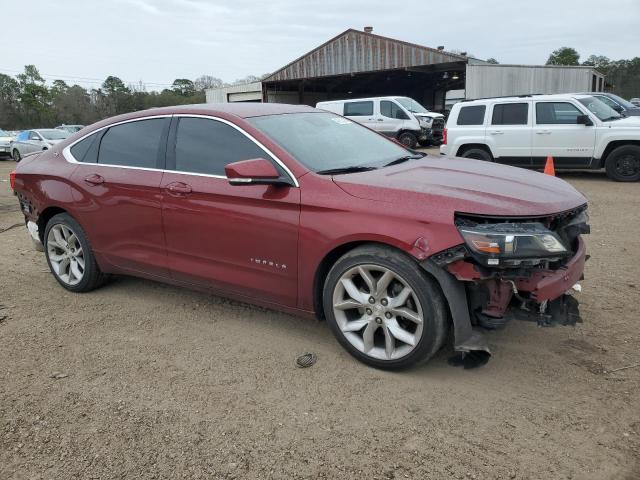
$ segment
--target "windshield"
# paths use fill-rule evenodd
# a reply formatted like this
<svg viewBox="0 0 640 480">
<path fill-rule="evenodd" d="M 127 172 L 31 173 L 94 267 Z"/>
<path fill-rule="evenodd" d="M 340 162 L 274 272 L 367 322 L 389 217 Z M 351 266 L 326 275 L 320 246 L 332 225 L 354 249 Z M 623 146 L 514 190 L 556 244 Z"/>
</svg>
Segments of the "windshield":
<svg viewBox="0 0 640 480">
<path fill-rule="evenodd" d="M 617 120 L 623 117 L 617 112 L 600 100 L 593 97 L 586 97 L 584 98 L 579 98 L 578 101 L 584 105 L 594 114 L 602 121 L 606 121 Z"/>
<path fill-rule="evenodd" d="M 379 167 L 397 159 L 412 154 L 408 150 L 350 120 L 330 113 L 320 112 L 310 112 L 256 117 L 247 119 L 251 124 L 269 137 L 304 165 L 314 172 L 355 167 Z"/>
<path fill-rule="evenodd" d="M 404 107 L 404 108 L 413 113 L 429 113 L 429 111 L 416 101 L 411 98 L 405 97 L 399 97 L 394 99 Z"/>
<path fill-rule="evenodd" d="M 48 130 L 38 130 L 41 136 L 48 140 L 61 140 L 65 139 L 69 136 L 69 132 L 63 130 L 53 129 Z"/>
<path fill-rule="evenodd" d="M 626 109 L 633 109 L 637 108 L 637 106 L 630 102 L 614 94 L 609 94 L 608 96 L 624 107 Z"/>
<path fill-rule="evenodd" d="M 11 135 L 7 132 L 1 129 L 0 130 L 0 137 L 10 137 Z"/>
</svg>

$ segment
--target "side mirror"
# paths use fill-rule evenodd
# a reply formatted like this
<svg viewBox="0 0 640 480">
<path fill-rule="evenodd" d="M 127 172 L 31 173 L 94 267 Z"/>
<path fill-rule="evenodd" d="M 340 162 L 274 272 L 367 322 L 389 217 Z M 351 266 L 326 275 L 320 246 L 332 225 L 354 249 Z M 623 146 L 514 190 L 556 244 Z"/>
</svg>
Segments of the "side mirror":
<svg viewBox="0 0 640 480">
<path fill-rule="evenodd" d="M 581 124 L 587 126 L 593 126 L 593 123 L 589 116 L 585 114 L 581 115 L 576 116 L 576 124 Z"/>
<path fill-rule="evenodd" d="M 281 178 L 280 174 L 271 162 L 262 158 L 256 158 L 232 163 L 225 165 L 225 173 L 230 184 L 238 186 L 241 185 L 268 185 L 289 184 L 289 182 Z"/>
</svg>

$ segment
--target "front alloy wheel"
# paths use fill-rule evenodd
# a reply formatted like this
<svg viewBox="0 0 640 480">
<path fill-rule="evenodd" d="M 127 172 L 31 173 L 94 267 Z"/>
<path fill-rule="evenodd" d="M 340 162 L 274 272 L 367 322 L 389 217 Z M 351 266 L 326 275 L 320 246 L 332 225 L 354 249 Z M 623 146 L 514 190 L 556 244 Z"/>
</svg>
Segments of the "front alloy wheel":
<svg viewBox="0 0 640 480">
<path fill-rule="evenodd" d="M 338 326 L 349 342 L 359 351 L 373 358 L 384 360 L 398 359 L 405 356 L 414 349 L 422 335 L 423 327 L 423 317 L 422 308 L 413 290 L 402 277 L 387 268 L 377 265 L 367 264 L 351 268 L 342 275 L 334 290 L 333 299 L 333 312 Z"/>
<path fill-rule="evenodd" d="M 337 339 L 349 353 L 366 364 L 379 368 L 390 369 L 401 369 L 431 358 L 443 344 L 448 328 L 448 317 L 444 298 L 436 281 L 420 268 L 415 259 L 400 251 L 383 245 L 371 244 L 358 247 L 345 254 L 333 265 L 326 278 L 323 291 L 323 310 L 328 323 Z"/>
</svg>

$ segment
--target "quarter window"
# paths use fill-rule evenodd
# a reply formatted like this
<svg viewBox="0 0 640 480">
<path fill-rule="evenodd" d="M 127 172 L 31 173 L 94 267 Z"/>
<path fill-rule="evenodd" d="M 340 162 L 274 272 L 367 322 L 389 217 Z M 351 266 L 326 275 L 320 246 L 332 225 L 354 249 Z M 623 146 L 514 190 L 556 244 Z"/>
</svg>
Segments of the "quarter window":
<svg viewBox="0 0 640 480">
<path fill-rule="evenodd" d="M 408 117 L 404 111 L 395 103 L 391 101 L 386 100 L 380 102 L 380 111 L 381 115 L 389 118 L 406 120 Z"/>
<path fill-rule="evenodd" d="M 484 118 L 486 109 L 486 105 L 477 105 L 471 106 L 461 107 L 458 116 L 457 121 L 457 125 L 482 125 L 484 122 Z"/>
<path fill-rule="evenodd" d="M 102 164 L 146 168 L 157 168 L 158 155 L 164 127 L 167 120 L 162 118 L 135 121 L 111 127 L 104 135 L 100 143 L 98 158 L 98 163 Z"/>
<path fill-rule="evenodd" d="M 510 103 L 506 104 L 497 104 L 493 106 L 492 125 L 527 125 L 528 121 L 528 103 Z"/>
<path fill-rule="evenodd" d="M 364 101 L 362 102 L 349 102 L 344 104 L 344 116 L 368 116 L 373 115 L 373 101 Z"/>
<path fill-rule="evenodd" d="M 70 148 L 70 152 L 76 161 L 86 163 L 96 163 L 97 159 L 97 148 L 92 148 L 96 137 L 95 133 L 77 143 Z"/>
<path fill-rule="evenodd" d="M 236 129 L 224 123 L 210 119 L 184 117 L 180 119 L 177 130 L 177 135 L 175 147 L 175 167 L 177 171 L 225 176 L 224 168 L 227 164 L 244 160 L 266 157 L 266 153 L 252 141 Z"/>
<path fill-rule="evenodd" d="M 579 116 L 584 114 L 570 103 L 564 102 L 540 102 L 536 104 L 536 124 L 576 124 L 578 115 Z"/>
</svg>

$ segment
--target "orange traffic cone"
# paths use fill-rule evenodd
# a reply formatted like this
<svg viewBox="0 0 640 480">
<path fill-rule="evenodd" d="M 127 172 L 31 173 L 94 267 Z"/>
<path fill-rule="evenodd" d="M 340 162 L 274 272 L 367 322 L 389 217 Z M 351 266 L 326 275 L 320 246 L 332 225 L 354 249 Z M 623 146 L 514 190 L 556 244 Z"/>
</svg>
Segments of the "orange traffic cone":
<svg viewBox="0 0 640 480">
<path fill-rule="evenodd" d="M 548 156 L 547 157 L 546 162 L 544 170 L 544 174 L 555 176 L 555 172 L 554 165 L 553 157 L 550 155 Z"/>
</svg>

